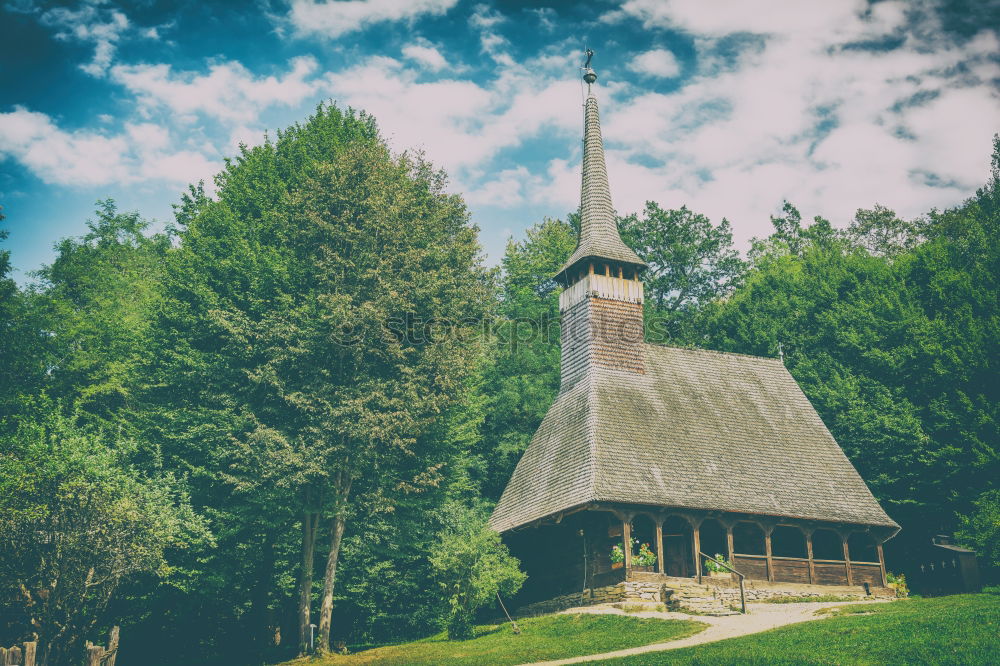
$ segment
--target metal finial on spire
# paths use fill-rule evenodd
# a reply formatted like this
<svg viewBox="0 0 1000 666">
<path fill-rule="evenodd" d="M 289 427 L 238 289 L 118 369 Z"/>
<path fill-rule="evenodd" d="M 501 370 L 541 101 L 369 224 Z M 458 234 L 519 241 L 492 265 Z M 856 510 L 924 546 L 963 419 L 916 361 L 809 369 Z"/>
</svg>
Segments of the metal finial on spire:
<svg viewBox="0 0 1000 666">
<path fill-rule="evenodd" d="M 594 53 L 589 47 L 585 52 L 587 58 L 584 67 L 584 73 L 583 80 L 588 84 L 588 96 L 591 92 L 590 87 L 597 79 L 596 73 L 590 66 Z"/>
</svg>

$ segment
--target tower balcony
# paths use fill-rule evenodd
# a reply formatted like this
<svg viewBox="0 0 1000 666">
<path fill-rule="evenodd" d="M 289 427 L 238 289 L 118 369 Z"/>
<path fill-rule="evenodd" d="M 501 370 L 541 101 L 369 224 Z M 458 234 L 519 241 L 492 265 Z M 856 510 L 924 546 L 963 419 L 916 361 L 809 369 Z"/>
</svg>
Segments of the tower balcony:
<svg viewBox="0 0 1000 666">
<path fill-rule="evenodd" d="M 593 297 L 642 304 L 644 300 L 643 283 L 639 280 L 593 273 L 586 275 L 563 291 L 560 295 L 560 311 L 564 311 L 588 297 Z"/>
</svg>

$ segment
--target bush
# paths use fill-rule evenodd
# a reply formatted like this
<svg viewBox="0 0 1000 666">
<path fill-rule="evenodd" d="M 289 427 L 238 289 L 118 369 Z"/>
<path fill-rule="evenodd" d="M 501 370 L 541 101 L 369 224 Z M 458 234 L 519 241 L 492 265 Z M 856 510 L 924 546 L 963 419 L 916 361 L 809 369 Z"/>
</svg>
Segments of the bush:
<svg viewBox="0 0 1000 666">
<path fill-rule="evenodd" d="M 445 526 L 432 550 L 429 559 L 437 579 L 444 592 L 448 604 L 444 617 L 449 639 L 456 640 L 471 638 L 474 613 L 498 594 L 511 595 L 517 592 L 527 577 L 519 568 L 519 561 L 511 555 L 497 533 L 488 527 L 485 512 L 452 504 L 444 512 L 449 516 Z"/>
</svg>

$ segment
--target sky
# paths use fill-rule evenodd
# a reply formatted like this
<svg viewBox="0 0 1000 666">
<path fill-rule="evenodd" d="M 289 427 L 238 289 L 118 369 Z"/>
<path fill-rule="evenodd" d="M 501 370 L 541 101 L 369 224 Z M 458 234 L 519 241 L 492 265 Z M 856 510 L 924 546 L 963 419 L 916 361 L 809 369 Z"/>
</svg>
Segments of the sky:
<svg viewBox="0 0 1000 666">
<path fill-rule="evenodd" d="M 122 210 L 137 210 L 158 229 L 172 219 L 172 206 L 190 183 L 211 179 L 241 144 L 256 145 L 270 132 L 306 119 L 322 100 L 374 114 L 385 138 L 396 151 L 419 150 L 449 174 L 449 189 L 465 196 L 490 263 L 498 263 L 508 239 L 547 217 L 563 217 L 579 205 L 584 48 L 593 48 L 613 202 L 621 215 L 636 212 L 650 199 L 669 209 L 685 205 L 715 220 L 729 219 L 739 248 L 770 231 L 769 219 L 787 198 L 807 217 L 821 215 L 845 227 L 858 209 L 883 204 L 907 219 L 961 203 L 988 177 L 992 135 L 1000 130 L 1000 0 L 879 0 L 642 0 L 538 3 L 472 0 L 291 0 L 160 2 L 0 0 L 0 194 L 13 264 L 21 281 L 52 258 L 55 241 L 85 232 L 98 200 L 113 198 Z"/>
</svg>

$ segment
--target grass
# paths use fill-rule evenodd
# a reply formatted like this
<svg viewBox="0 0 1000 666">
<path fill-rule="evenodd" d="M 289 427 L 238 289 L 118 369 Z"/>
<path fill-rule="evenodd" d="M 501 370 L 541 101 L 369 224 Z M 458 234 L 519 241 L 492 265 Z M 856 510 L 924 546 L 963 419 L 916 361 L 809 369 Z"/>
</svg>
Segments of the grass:
<svg viewBox="0 0 1000 666">
<path fill-rule="evenodd" d="M 818 596 L 790 596 L 774 597 L 755 602 L 757 603 L 780 604 L 808 602 L 830 602 L 859 601 L 858 597 L 831 595 L 820 595 Z"/>
<path fill-rule="evenodd" d="M 615 615 L 580 614 L 576 615 L 552 615 L 526 619 L 518 622 L 522 633 L 514 636 L 509 624 L 476 627 L 477 637 L 464 641 L 448 641 L 443 633 L 420 641 L 371 649 L 345 656 L 333 655 L 320 659 L 303 659 L 291 661 L 287 665 L 318 666 L 352 666 L 356 664 L 488 664 L 492 665 L 517 664 L 597 653 L 686 637 L 705 629 L 705 624 L 696 621 L 646 619 Z"/>
<path fill-rule="evenodd" d="M 907 600 L 890 603 L 854 605 L 836 608 L 828 619 L 788 626 L 762 633 L 689 648 L 665 651 L 594 663 L 633 666 L 651 664 L 777 664 L 781 665 L 802 664 L 872 665 L 893 664 L 1000 664 L 1000 595 L 978 594 Z"/>
</svg>

